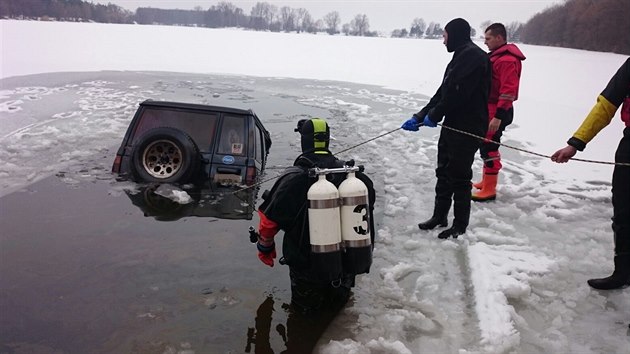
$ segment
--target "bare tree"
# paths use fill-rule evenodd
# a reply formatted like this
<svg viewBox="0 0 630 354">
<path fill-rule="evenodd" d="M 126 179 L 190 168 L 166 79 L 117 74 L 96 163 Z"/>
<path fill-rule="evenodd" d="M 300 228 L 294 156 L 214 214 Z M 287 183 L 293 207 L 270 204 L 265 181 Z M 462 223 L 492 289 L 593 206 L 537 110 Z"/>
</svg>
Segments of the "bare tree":
<svg viewBox="0 0 630 354">
<path fill-rule="evenodd" d="M 430 22 L 426 29 L 425 36 L 428 38 L 432 38 L 434 34 L 435 33 L 433 33 L 436 26 L 436 23 L 432 22 Z"/>
<path fill-rule="evenodd" d="M 274 19 L 277 12 L 277 7 L 266 2 L 257 2 L 253 7 L 250 14 L 253 29 L 264 30 L 268 30 L 270 29 Z"/>
<path fill-rule="evenodd" d="M 309 11 L 303 8 L 299 8 L 295 10 L 294 11 L 295 19 L 295 23 L 296 29 L 298 32 L 306 30 L 304 27 L 304 18 L 307 16 L 311 17 L 310 16 Z"/>
<path fill-rule="evenodd" d="M 444 31 L 444 30 L 441 26 L 441 24 L 437 23 L 434 28 L 433 33 L 434 37 L 440 37 L 443 35 Z"/>
<path fill-rule="evenodd" d="M 507 39 L 508 39 L 513 42 L 520 42 L 520 32 L 522 31 L 523 25 L 522 23 L 515 21 L 514 21 L 505 26 L 506 28 Z"/>
<path fill-rule="evenodd" d="M 347 23 L 342 26 L 342 33 L 346 34 L 344 35 L 349 35 L 351 32 L 351 25 Z"/>
<path fill-rule="evenodd" d="M 288 6 L 283 6 L 280 10 L 280 15 L 281 27 L 285 32 L 289 32 L 295 30 L 296 26 L 296 11 Z"/>
<path fill-rule="evenodd" d="M 316 24 L 312 17 L 308 11 L 306 11 L 306 12 L 301 20 L 301 24 L 300 25 L 302 30 L 306 32 L 313 33 L 317 32 L 316 25 Z"/>
<path fill-rule="evenodd" d="M 408 34 L 407 29 L 403 28 L 404 29 L 396 29 L 392 31 L 391 36 L 393 38 L 404 38 L 408 36 Z"/>
<path fill-rule="evenodd" d="M 427 38 L 438 38 L 443 35 L 444 30 L 439 23 L 431 22 L 430 22 L 426 29 L 425 36 Z"/>
<path fill-rule="evenodd" d="M 326 25 L 325 25 L 323 20 L 321 19 L 319 19 L 315 21 L 313 25 L 313 31 L 316 32 L 322 32 L 326 29 Z"/>
<path fill-rule="evenodd" d="M 350 24 L 352 34 L 360 36 L 365 36 L 369 31 L 369 21 L 368 17 L 364 14 L 357 14 Z"/>
<path fill-rule="evenodd" d="M 421 18 L 415 18 L 412 22 L 411 27 L 409 32 L 409 36 L 419 38 L 417 37 L 421 37 L 424 33 L 426 28 L 426 24 L 424 20 Z"/>
<path fill-rule="evenodd" d="M 211 7 L 210 10 L 217 11 L 219 15 L 220 25 L 222 27 L 238 26 L 239 15 L 242 15 L 242 9 L 238 8 L 233 4 L 229 2 L 221 1 L 216 5 Z"/>
<path fill-rule="evenodd" d="M 326 26 L 326 28 L 329 34 L 334 34 L 338 33 L 337 29 L 341 22 L 340 14 L 336 11 L 334 11 L 329 13 L 324 16 L 323 20 Z"/>
</svg>

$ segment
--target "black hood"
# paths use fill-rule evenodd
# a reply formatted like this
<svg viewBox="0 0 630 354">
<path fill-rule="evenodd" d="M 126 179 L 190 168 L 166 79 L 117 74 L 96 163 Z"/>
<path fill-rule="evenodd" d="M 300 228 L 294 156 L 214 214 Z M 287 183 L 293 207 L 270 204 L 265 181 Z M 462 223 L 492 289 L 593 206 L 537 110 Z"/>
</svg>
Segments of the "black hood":
<svg viewBox="0 0 630 354">
<path fill-rule="evenodd" d="M 445 26 L 445 30 L 448 36 L 446 45 L 448 52 L 454 52 L 455 50 L 468 42 L 471 42 L 470 33 L 471 35 L 471 28 L 468 22 L 461 18 L 457 18 L 452 20 Z"/>
<path fill-rule="evenodd" d="M 329 126 L 325 120 L 320 118 L 313 118 L 306 120 L 300 120 L 295 130 L 299 132 L 301 136 L 301 147 L 303 153 L 316 152 L 325 154 L 328 150 L 329 146 L 330 134 Z"/>
</svg>

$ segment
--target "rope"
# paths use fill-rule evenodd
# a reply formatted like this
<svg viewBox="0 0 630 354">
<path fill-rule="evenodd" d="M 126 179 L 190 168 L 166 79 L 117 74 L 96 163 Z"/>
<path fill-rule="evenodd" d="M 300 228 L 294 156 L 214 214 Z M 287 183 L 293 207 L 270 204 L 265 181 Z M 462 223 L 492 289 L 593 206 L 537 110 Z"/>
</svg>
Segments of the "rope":
<svg viewBox="0 0 630 354">
<path fill-rule="evenodd" d="M 438 123 L 437 124 L 444 128 L 466 135 L 477 138 L 485 142 L 491 142 L 500 146 L 502 146 L 522 152 L 541 157 L 546 158 L 551 158 L 551 156 L 538 153 L 528 150 L 520 148 L 503 143 L 496 142 L 480 136 L 464 131 Z M 630 163 L 613 162 L 593 160 L 576 158 L 572 158 L 569 160 L 598 164 L 612 165 L 625 166 L 630 166 Z"/>
<path fill-rule="evenodd" d="M 483 137 L 438 123 L 436 124 L 442 127 L 465 135 L 467 135 L 476 138 L 485 142 L 491 142 L 500 146 L 537 156 L 550 159 L 551 156 L 520 148 L 503 143 L 496 142 Z M 390 134 L 402 129 L 401 127 L 392 130 L 369 139 L 365 141 L 342 150 L 332 155 L 339 155 L 372 141 Z M 611 162 L 576 158 L 571 158 L 571 160 L 589 163 L 622 166 L 630 166 L 630 163 Z M 234 191 L 228 194 L 233 194 L 259 186 L 267 182 L 272 181 L 282 176 L 282 172 L 276 176 L 269 178 L 250 186 Z M 285 169 L 285 167 L 274 168 L 270 167 L 266 169 Z M 485 160 L 485 161 L 498 159 L 498 157 Z M 422 126 L 421 122 L 418 126 Z"/>
<path fill-rule="evenodd" d="M 365 141 L 347 148 L 338 152 L 332 154 L 334 155 L 339 155 L 344 153 L 357 147 L 387 135 L 395 132 L 401 129 L 401 127 L 397 128 L 369 139 Z M 233 194 L 259 186 L 265 183 L 276 179 L 282 176 L 282 173 L 275 176 L 254 184 L 250 186 L 244 187 L 235 191 L 228 193 L 228 195 Z M 286 169 L 286 167 L 273 168 L 272 167 L 268 168 L 269 169 Z"/>
<path fill-rule="evenodd" d="M 338 155 L 353 149 L 357 147 L 377 139 L 402 129 L 401 127 L 395 129 L 377 136 L 355 145 L 340 151 L 334 154 L 334 155 Z"/>
</svg>

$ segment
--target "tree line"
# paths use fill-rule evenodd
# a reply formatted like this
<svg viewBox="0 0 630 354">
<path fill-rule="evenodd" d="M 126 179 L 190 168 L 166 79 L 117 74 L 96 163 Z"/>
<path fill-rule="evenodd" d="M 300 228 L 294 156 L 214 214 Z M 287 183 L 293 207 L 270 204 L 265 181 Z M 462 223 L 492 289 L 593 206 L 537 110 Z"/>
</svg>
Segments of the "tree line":
<svg viewBox="0 0 630 354">
<path fill-rule="evenodd" d="M 535 15 L 525 24 L 522 35 L 522 40 L 526 43 L 550 46 L 557 46 L 588 50 L 612 52 L 623 54 L 630 54 L 630 0 L 567 0 L 565 3 L 551 7 L 542 12 Z"/>
<path fill-rule="evenodd" d="M 0 0 L 0 18 L 18 18 L 46 20 L 79 21 L 92 21 L 106 23 L 132 23 L 132 13 L 116 5 L 110 4 L 106 5 L 89 3 L 81 0 Z"/>
<path fill-rule="evenodd" d="M 200 7 L 189 10 L 140 7 L 134 13 L 112 4 L 105 5 L 89 3 L 82 0 L 3 0 L 0 4 L 0 17 L 46 20 L 77 21 L 91 21 L 109 23 L 129 23 L 204 27 L 213 28 L 238 27 L 277 32 L 326 32 L 330 34 L 339 34 L 365 36 L 376 36 L 377 32 L 371 32 L 368 17 L 364 14 L 358 14 L 348 23 L 341 25 L 341 15 L 336 11 L 329 12 L 321 19 L 315 20 L 305 8 L 278 7 L 266 2 L 258 2 L 253 6 L 249 15 L 240 8 L 229 2 L 221 2 L 205 10 Z M 421 18 L 415 18 L 409 29 L 398 29 L 391 32 L 391 37 L 432 38 L 440 38 L 444 31 L 440 23 L 431 22 L 427 23 Z M 472 37 L 477 32 L 473 28 Z"/>
<path fill-rule="evenodd" d="M 90 21 L 108 23 L 130 23 L 206 27 L 211 28 L 234 27 L 277 32 L 327 32 L 331 34 L 343 33 L 347 35 L 366 36 L 376 36 L 377 32 L 371 31 L 368 17 L 364 14 L 358 14 L 349 22 L 342 25 L 341 16 L 337 11 L 330 12 L 321 19 L 314 19 L 305 8 L 278 7 L 266 2 L 258 2 L 252 8 L 249 14 L 229 2 L 224 1 L 205 9 L 198 7 L 188 10 L 141 7 L 132 12 L 112 4 L 105 5 L 89 3 L 82 0 L 1 0 L 0 5 L 0 18 L 8 18 L 67 21 Z"/>
<path fill-rule="evenodd" d="M 236 27 L 262 31 L 323 33 L 362 36 L 377 36 L 377 31 L 371 31 L 368 17 L 364 14 L 358 14 L 349 22 L 342 24 L 341 15 L 336 11 L 331 11 L 320 19 L 314 19 L 305 8 L 278 7 L 267 2 L 257 2 L 248 13 L 229 2 L 223 1 L 206 9 L 199 7 L 191 10 L 165 9 L 141 7 L 132 12 L 113 4 L 102 5 L 80 0 L 0 0 L 0 18 L 8 18 L 71 21 L 90 21 L 106 23 L 129 23 L 192 26 L 213 28 Z M 509 41 L 514 42 L 630 54 L 630 0 L 567 0 L 562 4 L 553 6 L 535 15 L 524 24 L 517 22 L 505 23 Z M 415 18 L 409 27 L 393 30 L 390 36 L 401 38 L 440 38 L 444 31 L 440 23 L 428 22 L 421 18 Z M 473 28 L 470 36 L 483 35 L 485 29 L 493 21 L 485 21 L 479 25 L 480 33 Z"/>
</svg>

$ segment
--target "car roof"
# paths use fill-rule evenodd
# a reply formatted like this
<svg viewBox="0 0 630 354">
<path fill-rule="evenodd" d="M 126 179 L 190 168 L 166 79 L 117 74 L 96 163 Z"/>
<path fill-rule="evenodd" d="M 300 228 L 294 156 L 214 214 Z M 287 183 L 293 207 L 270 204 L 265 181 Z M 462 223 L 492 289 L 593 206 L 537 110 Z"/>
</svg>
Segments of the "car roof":
<svg viewBox="0 0 630 354">
<path fill-rule="evenodd" d="M 251 109 L 249 110 L 239 109 L 235 108 L 218 106 L 214 106 L 199 104 L 187 103 L 179 102 L 163 101 L 146 100 L 140 103 L 140 105 L 143 106 L 165 108 L 169 108 L 190 109 L 206 111 L 219 112 L 238 114 L 247 115 L 255 115 Z"/>
</svg>

